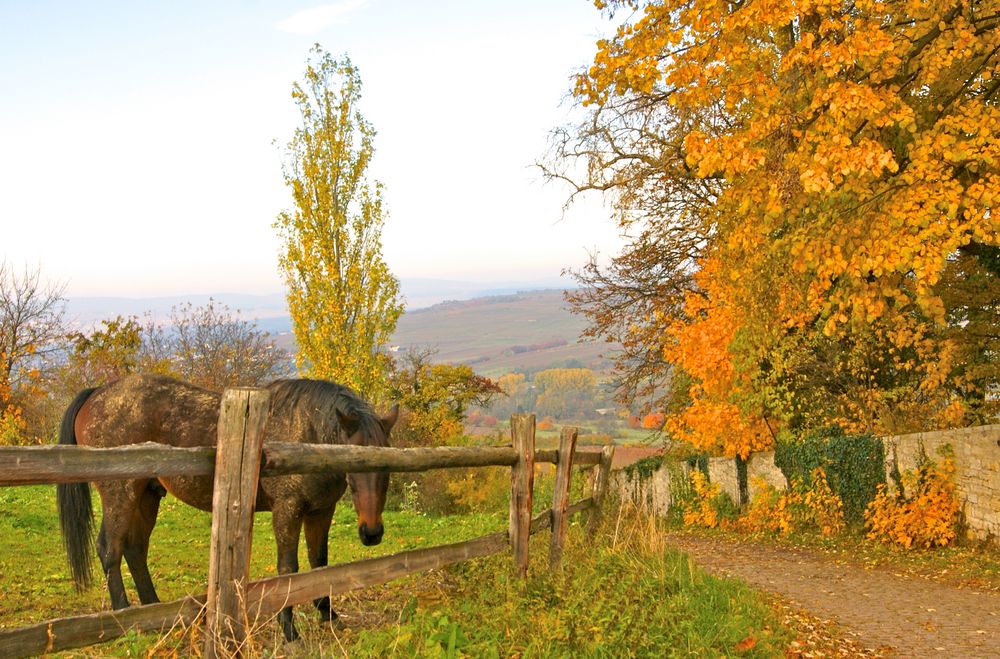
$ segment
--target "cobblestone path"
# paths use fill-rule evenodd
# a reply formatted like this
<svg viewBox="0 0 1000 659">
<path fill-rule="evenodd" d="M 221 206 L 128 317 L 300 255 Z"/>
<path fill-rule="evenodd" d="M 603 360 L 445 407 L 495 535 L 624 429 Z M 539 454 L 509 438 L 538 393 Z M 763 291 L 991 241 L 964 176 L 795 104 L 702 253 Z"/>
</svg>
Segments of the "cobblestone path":
<svg viewBox="0 0 1000 659">
<path fill-rule="evenodd" d="M 669 542 L 690 555 L 695 562 L 710 572 L 739 577 L 756 588 L 774 593 L 815 616 L 831 619 L 856 642 L 866 648 L 881 649 L 891 656 L 908 657 L 1000 657 L 1000 593 L 979 591 L 922 578 L 897 574 L 883 569 L 867 570 L 862 566 L 837 561 L 818 552 L 673 533 Z"/>
</svg>

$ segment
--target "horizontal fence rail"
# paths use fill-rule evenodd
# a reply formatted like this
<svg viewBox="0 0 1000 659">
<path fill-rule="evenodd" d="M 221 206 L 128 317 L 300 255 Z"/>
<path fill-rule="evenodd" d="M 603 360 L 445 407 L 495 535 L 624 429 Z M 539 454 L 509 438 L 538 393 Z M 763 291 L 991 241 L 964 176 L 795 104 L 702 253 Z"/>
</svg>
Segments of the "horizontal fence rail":
<svg viewBox="0 0 1000 659">
<path fill-rule="evenodd" d="M 217 449 L 208 447 L 181 448 L 148 442 L 117 448 L 94 448 L 65 445 L 18 447 L 0 447 L 0 486 L 30 485 L 177 476 L 213 476 Z M 274 442 L 263 445 L 261 477 L 332 471 L 347 472 L 383 471 L 390 472 L 408 472 L 439 468 L 511 466 L 516 462 L 516 451 L 510 446 L 401 448 L 308 444 Z M 594 465 L 600 462 L 600 452 L 578 450 L 573 455 L 573 465 Z M 535 452 L 535 463 L 556 464 L 557 449 L 540 449 Z"/>
</svg>

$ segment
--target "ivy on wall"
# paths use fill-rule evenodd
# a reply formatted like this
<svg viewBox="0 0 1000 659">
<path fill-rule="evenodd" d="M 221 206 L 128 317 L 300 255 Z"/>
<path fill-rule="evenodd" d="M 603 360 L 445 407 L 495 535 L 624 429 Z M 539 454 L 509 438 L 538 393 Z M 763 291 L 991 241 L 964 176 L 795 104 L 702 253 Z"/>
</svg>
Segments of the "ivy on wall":
<svg viewBox="0 0 1000 659">
<path fill-rule="evenodd" d="M 879 485 L 885 483 L 885 451 L 882 441 L 870 434 L 847 434 L 840 428 L 835 426 L 816 431 L 798 440 L 780 442 L 775 448 L 775 463 L 790 482 L 796 477 L 809 485 L 814 470 L 819 467 L 825 471 L 831 490 L 843 500 L 843 514 L 849 524 L 861 526 L 864 522 L 864 512 L 869 503 L 874 499 Z"/>
</svg>

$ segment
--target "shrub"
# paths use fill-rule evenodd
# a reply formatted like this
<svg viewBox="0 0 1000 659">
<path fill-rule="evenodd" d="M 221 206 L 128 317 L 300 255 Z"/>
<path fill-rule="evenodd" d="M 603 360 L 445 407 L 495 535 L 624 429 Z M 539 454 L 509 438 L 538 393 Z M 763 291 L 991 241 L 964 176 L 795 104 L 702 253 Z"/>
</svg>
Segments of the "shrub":
<svg viewBox="0 0 1000 659">
<path fill-rule="evenodd" d="M 602 433 L 588 433 L 586 434 L 581 434 L 578 439 L 578 445 L 583 446 L 601 446 L 613 444 L 613 439 L 610 434 Z"/>
<path fill-rule="evenodd" d="M 793 519 L 787 508 L 788 504 L 787 492 L 776 489 L 761 478 L 755 478 L 754 482 L 757 492 L 743 516 L 738 521 L 736 526 L 739 530 L 751 532 L 762 532 L 786 534 L 792 530 Z"/>
<path fill-rule="evenodd" d="M 758 492 L 745 513 L 735 524 L 738 529 L 751 532 L 787 533 L 809 531 L 830 535 L 841 532 L 845 526 L 842 501 L 832 490 L 822 469 L 817 467 L 812 473 L 808 484 L 800 478 L 794 478 L 788 491 L 779 491 L 759 478 L 754 481 Z"/>
<path fill-rule="evenodd" d="M 661 430 L 665 422 L 665 415 L 659 412 L 647 414 L 642 420 L 642 428 L 644 429 Z"/>
<path fill-rule="evenodd" d="M 738 509 L 732 501 L 728 494 L 721 492 L 719 484 L 709 482 L 708 478 L 701 470 L 693 470 L 690 475 L 690 480 L 693 492 L 693 496 L 686 501 L 681 502 L 683 509 L 683 520 L 685 525 L 712 528 L 719 526 L 721 521 L 734 519 L 738 513 Z"/>
<path fill-rule="evenodd" d="M 470 468 L 461 470 L 454 474 L 450 474 L 445 481 L 445 489 L 452 498 L 455 505 L 454 509 L 461 512 L 473 511 L 482 512 L 499 509 L 509 492 L 510 486 L 510 476 L 509 469 L 501 468 Z"/>
<path fill-rule="evenodd" d="M 956 537 L 960 519 L 960 505 L 954 480 L 955 464 L 949 448 L 945 448 L 940 465 L 925 457 L 916 471 L 908 470 L 902 474 L 897 492 L 893 493 L 884 484 L 880 485 L 875 498 L 868 507 L 865 514 L 869 538 L 910 548 L 916 546 L 924 548 L 949 545 Z"/>
<path fill-rule="evenodd" d="M 11 404 L 4 409 L 0 409 L 0 445 L 11 446 L 19 445 L 23 443 L 26 424 L 19 408 Z"/>
</svg>

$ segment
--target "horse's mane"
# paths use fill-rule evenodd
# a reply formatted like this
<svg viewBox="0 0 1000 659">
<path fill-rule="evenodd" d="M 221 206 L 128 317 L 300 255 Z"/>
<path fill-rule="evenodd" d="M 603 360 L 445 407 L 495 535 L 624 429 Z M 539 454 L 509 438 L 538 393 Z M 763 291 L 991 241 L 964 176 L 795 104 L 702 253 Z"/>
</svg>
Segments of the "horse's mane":
<svg viewBox="0 0 1000 659">
<path fill-rule="evenodd" d="M 321 428 L 328 424 L 339 426 L 336 412 L 356 420 L 367 445 L 388 446 L 388 441 L 379 417 L 372 406 L 351 389 L 343 385 L 323 380 L 301 379 L 279 379 L 268 384 L 267 388 L 271 393 L 271 403 L 272 409 L 298 412 L 312 415 L 316 425 Z"/>
</svg>

